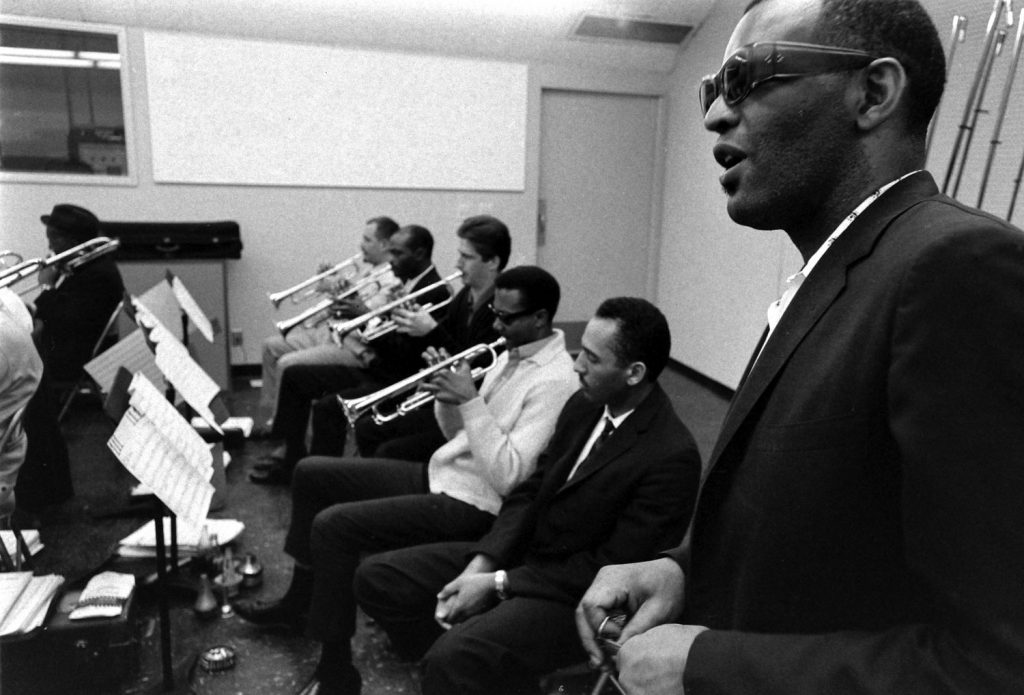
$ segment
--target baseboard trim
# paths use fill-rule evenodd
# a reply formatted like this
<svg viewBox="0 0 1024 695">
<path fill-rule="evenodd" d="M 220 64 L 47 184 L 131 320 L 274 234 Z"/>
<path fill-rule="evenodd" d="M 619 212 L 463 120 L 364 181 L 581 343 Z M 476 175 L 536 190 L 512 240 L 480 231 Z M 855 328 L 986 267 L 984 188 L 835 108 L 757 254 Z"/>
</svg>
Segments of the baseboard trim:
<svg viewBox="0 0 1024 695">
<path fill-rule="evenodd" d="M 735 393 L 735 390 L 695 370 L 670 357 L 668 364 L 668 368 L 680 375 L 690 379 L 696 382 L 716 395 L 730 401 Z"/>
</svg>

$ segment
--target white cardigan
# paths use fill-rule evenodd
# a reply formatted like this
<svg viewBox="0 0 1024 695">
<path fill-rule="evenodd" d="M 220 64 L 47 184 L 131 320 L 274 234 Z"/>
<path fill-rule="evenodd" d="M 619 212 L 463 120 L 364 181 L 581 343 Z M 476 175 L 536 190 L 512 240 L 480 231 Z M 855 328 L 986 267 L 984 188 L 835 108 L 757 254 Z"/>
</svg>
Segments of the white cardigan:
<svg viewBox="0 0 1024 695">
<path fill-rule="evenodd" d="M 430 492 L 444 494 L 496 515 L 506 494 L 533 473 L 539 456 L 550 439 L 562 407 L 578 386 L 578 379 L 572 368 L 573 362 L 565 347 L 564 334 L 558 329 L 536 353 L 523 359 L 510 378 L 493 394 L 494 383 L 508 362 L 508 351 L 499 356 L 497 363 L 486 375 L 477 397 L 459 406 L 435 403 L 435 414 L 440 427 L 449 441 L 434 452 L 427 466 Z"/>
</svg>

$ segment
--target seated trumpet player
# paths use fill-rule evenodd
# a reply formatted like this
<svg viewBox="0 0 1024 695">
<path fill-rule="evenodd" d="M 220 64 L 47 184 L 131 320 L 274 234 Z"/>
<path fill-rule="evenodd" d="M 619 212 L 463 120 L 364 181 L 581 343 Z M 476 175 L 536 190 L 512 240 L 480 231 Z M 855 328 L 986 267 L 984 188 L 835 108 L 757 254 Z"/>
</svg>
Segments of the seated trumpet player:
<svg viewBox="0 0 1024 695">
<path fill-rule="evenodd" d="M 381 216 L 368 219 L 360 241 L 360 254 L 334 266 L 335 273 L 327 273 L 323 267 L 318 275 L 326 275 L 310 289 L 306 289 L 305 283 L 270 297 L 278 305 L 287 298 L 297 299 L 312 293 L 329 297 L 344 293 L 349 288 L 359 286 L 359 290 L 333 305 L 338 315 L 354 316 L 385 303 L 395 280 L 389 270 L 388 247 L 390 238 L 399 227 L 390 217 Z M 321 320 L 310 326 L 302 322 L 283 335 L 270 336 L 262 342 L 262 384 L 260 398 L 261 414 L 268 430 L 276 411 L 280 370 L 290 364 L 341 364 L 359 367 L 361 363 L 357 353 L 347 347 L 339 350 L 326 321 Z"/>
<path fill-rule="evenodd" d="M 298 628 L 309 619 L 310 635 L 324 644 L 314 680 L 303 692 L 359 693 L 361 679 L 352 664 L 349 641 L 355 629 L 355 603 L 351 583 L 361 554 L 438 541 L 474 540 L 488 531 L 507 493 L 533 473 L 538 456 L 553 432 L 557 414 L 577 385 L 562 333 L 551 326 L 561 292 L 556 280 L 540 267 L 526 266 L 509 269 L 497 277 L 494 301 L 496 330 L 510 347 L 494 361 L 478 391 L 469 365 L 420 372 L 435 394 L 434 413 L 448 441 L 424 464 L 382 459 L 310 457 L 298 463 L 292 487 L 292 517 L 284 550 L 296 560 L 288 592 L 276 600 L 240 602 L 236 607 L 238 614 L 254 623 Z"/>
<path fill-rule="evenodd" d="M 35 337 L 49 380 L 75 380 L 80 375 L 83 365 L 91 358 L 93 349 L 114 310 L 124 296 L 124 284 L 111 254 L 104 254 L 76 267 L 73 272 L 66 272 L 66 264 L 47 265 L 39 271 L 38 280 L 41 291 L 34 301 Z M 57 204 L 50 213 L 40 218 L 44 225 L 49 248 L 55 254 L 63 253 L 98 236 L 100 232 L 100 222 L 93 213 L 77 205 Z"/>
<path fill-rule="evenodd" d="M 426 655 L 422 691 L 424 695 L 525 693 L 538 692 L 539 676 L 587 658 L 575 630 L 574 609 L 602 564 L 649 559 L 682 540 L 696 497 L 702 467 L 697 446 L 656 380 L 669 357 L 670 335 L 666 319 L 656 307 L 640 298 L 620 297 L 604 301 L 586 327 L 575 369 L 582 385 L 561 410 L 556 429 L 532 476 L 509 493 L 490 531 L 479 541 L 432 543 L 374 555 L 362 563 L 355 576 L 357 603 L 388 632 L 392 645 L 404 659 L 417 660 Z"/>
<path fill-rule="evenodd" d="M 270 433 L 271 437 L 284 440 L 284 446 L 269 457 L 259 461 L 249 475 L 251 481 L 262 484 L 283 484 L 290 480 L 292 470 L 299 459 L 307 454 L 306 435 L 312 402 L 327 395 L 341 393 L 347 397 L 364 394 L 416 372 L 422 365 L 421 356 L 424 345 L 392 331 L 372 340 L 373 356 L 366 367 L 336 363 L 289 363 L 281 370 L 277 410 Z M 432 261 L 433 237 L 425 227 L 410 225 L 399 229 L 389 238 L 388 252 L 392 273 L 403 283 L 402 291 L 406 296 L 415 295 L 419 303 L 442 307 L 450 296 L 450 289 L 441 279 Z M 310 452 L 341 455 L 334 442 L 323 442 L 314 437 Z M 376 316 L 363 315 L 354 321 L 365 323 Z M 378 313 L 388 307 L 390 303 L 378 308 Z"/>
<path fill-rule="evenodd" d="M 511 241 L 507 226 L 500 220 L 488 214 L 466 218 L 455 232 L 459 238 L 456 265 L 463 287 L 453 299 L 441 318 L 422 307 L 398 307 L 391 314 L 398 333 L 421 339 L 428 345 L 445 349 L 453 355 L 475 345 L 493 342 L 497 335 L 490 307 L 494 294 L 494 280 L 505 269 L 511 252 Z M 420 409 L 404 417 L 380 425 L 370 418 L 361 418 L 354 427 L 358 450 L 362 456 L 427 461 L 433 451 L 446 442 L 430 409 Z M 317 437 L 332 436 L 343 446 L 345 421 L 336 398 L 327 397 L 316 402 L 313 407 L 313 427 Z M 340 437 L 331 430 L 342 430 Z"/>
<path fill-rule="evenodd" d="M 54 382 L 75 382 L 81 374 L 114 311 L 124 295 L 124 283 L 110 251 L 116 250 L 116 243 L 87 245 L 100 235 L 100 220 L 87 209 L 71 204 L 56 204 L 50 213 L 41 217 L 50 251 L 56 255 L 67 254 L 68 260 L 56 263 L 46 263 L 38 273 L 38 281 L 41 291 L 29 307 L 34 317 L 33 337 L 44 366 L 42 379 L 23 416 L 23 427 L 29 442 L 25 460 L 19 473 L 17 489 L 19 507 L 34 511 L 70 498 L 73 492 L 68 453 L 57 419 L 57 405 L 53 388 Z M 91 249 L 76 255 L 75 248 Z"/>
</svg>

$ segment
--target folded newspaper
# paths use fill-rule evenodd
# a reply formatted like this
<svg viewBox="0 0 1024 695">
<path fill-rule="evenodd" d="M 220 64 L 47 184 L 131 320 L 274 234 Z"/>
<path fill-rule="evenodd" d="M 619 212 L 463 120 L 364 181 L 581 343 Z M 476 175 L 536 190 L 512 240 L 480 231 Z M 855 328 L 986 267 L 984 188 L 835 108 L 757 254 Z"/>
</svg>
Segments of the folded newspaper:
<svg viewBox="0 0 1024 695">
<path fill-rule="evenodd" d="M 156 553 L 156 544 L 155 523 L 151 521 L 119 541 L 118 554 L 123 557 L 154 557 Z M 243 522 L 233 519 L 207 519 L 205 525 L 207 538 L 212 540 L 215 536 L 218 545 L 223 545 L 236 539 L 245 528 Z M 197 554 L 203 534 L 203 526 L 194 526 L 178 520 L 177 529 L 178 555 L 185 556 Z M 169 545 L 171 537 L 170 518 L 163 518 L 164 542 Z"/>
</svg>

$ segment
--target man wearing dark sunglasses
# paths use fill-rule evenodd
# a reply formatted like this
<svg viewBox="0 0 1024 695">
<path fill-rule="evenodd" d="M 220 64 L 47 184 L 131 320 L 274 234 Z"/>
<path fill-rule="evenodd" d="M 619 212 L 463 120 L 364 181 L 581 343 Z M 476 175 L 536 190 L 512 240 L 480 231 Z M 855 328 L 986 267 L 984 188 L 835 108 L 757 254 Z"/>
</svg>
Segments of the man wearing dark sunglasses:
<svg viewBox="0 0 1024 695">
<path fill-rule="evenodd" d="M 803 266 L 768 312 L 768 325 L 739 385 L 707 467 L 688 542 L 658 561 L 604 568 L 577 608 L 577 627 L 594 664 L 602 657 L 594 636 L 609 612 L 629 612 L 616 660 L 627 693 L 833 694 L 862 693 L 938 694 L 1020 692 L 1024 665 L 1024 397 L 1024 232 L 940 194 L 924 167 L 927 126 L 944 89 L 944 57 L 936 29 L 917 0 L 760 0 L 750 6 L 732 34 L 721 71 L 701 83 L 700 102 L 706 128 L 718 136 L 713 151 L 732 220 L 757 229 L 783 229 L 804 258 Z"/>
<path fill-rule="evenodd" d="M 438 541 L 475 540 L 488 531 L 507 493 L 533 473 L 538 458 L 552 434 L 561 408 L 576 389 L 577 381 L 562 332 L 551 326 L 561 296 L 557 280 L 536 266 L 521 266 L 504 271 L 494 282 L 495 329 L 507 342 L 508 349 L 500 355 L 478 390 L 466 363 L 439 370 L 428 385 L 435 395 L 434 413 L 446 440 L 426 464 L 392 459 L 308 457 L 298 463 L 292 483 L 292 517 L 284 548 L 296 561 L 290 588 L 279 600 L 242 602 L 235 607 L 242 617 L 258 624 L 299 628 L 308 618 L 310 635 L 323 643 L 320 664 L 305 693 L 359 693 L 361 679 L 351 660 L 350 639 L 354 632 L 356 609 L 351 583 L 362 554 Z"/>
</svg>

